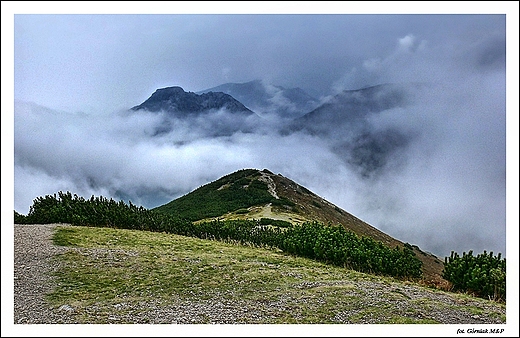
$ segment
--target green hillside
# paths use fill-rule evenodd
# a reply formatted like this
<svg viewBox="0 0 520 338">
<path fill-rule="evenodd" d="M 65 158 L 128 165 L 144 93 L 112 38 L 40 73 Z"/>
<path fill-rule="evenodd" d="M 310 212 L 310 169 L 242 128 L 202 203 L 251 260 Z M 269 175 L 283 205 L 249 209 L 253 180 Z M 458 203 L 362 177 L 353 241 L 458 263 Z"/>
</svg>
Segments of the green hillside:
<svg viewBox="0 0 520 338">
<path fill-rule="evenodd" d="M 278 199 L 269 193 L 267 184 L 257 179 L 262 175 L 261 172 L 255 169 L 243 169 L 223 177 L 217 180 L 202 186 L 186 195 L 172 201 L 166 204 L 153 209 L 153 210 L 172 215 L 192 221 L 222 216 L 226 213 L 248 208 L 253 206 L 264 205 L 270 203 L 274 205 L 284 206 L 290 206 L 295 204 L 284 198 Z"/>
<path fill-rule="evenodd" d="M 70 310 L 63 318 L 64 323 L 101 324 L 416 324 L 503 324 L 506 320 L 505 305 L 464 294 L 447 292 L 425 287 L 413 282 L 358 272 L 277 251 L 162 233 L 122 229 L 63 226 L 58 226 L 53 239 L 55 244 L 68 249 L 55 258 L 59 261 L 59 270 L 55 272 L 56 286 L 46 298 L 54 309 L 64 307 Z"/>
<path fill-rule="evenodd" d="M 248 169 L 242 169 L 198 188 L 191 192 L 162 206 L 151 209 L 167 215 L 186 219 L 193 222 L 203 222 L 217 219 L 222 220 L 267 220 L 297 224 L 317 221 L 325 225 L 340 225 L 360 236 L 367 237 L 379 242 L 392 249 L 396 247 L 405 248 L 405 243 L 385 233 L 317 195 L 303 186 L 280 174 L 275 174 L 268 170 Z M 423 251 L 413 244 L 411 248 L 422 262 L 424 277 L 432 284 L 442 284 L 446 282 L 441 276 L 444 262 L 434 255 Z"/>
<path fill-rule="evenodd" d="M 351 218 L 347 217 L 347 223 L 325 224 L 314 221 L 295 225 L 289 222 L 271 219 L 249 220 L 238 219 L 212 220 L 193 222 L 170 215 L 101 197 L 87 199 L 68 192 L 36 198 L 27 216 L 21 215 L 15 212 L 15 224 L 71 224 L 77 226 L 126 229 L 165 233 L 204 239 L 208 239 L 269 249 L 314 260 L 343 268 L 369 273 L 379 276 L 390 276 L 417 282 L 447 290 L 451 289 L 449 283 L 435 283 L 435 270 L 444 267 L 435 256 L 424 253 L 418 247 L 405 243 L 391 247 L 373 237 L 357 234 L 345 226 Z M 467 291 L 484 298 L 492 297 L 494 300 L 505 301 L 505 259 L 485 252 L 473 258 L 471 252 L 460 257 L 455 252 L 446 263 L 445 275 L 456 290 Z M 290 187 L 291 182 L 279 182 L 275 185 L 275 180 L 262 172 L 261 180 L 267 184 L 269 193 L 280 201 L 275 188 L 281 186 Z M 325 200 L 321 200 L 320 209 L 328 206 L 335 210 L 334 205 L 329 205 Z M 289 190 L 299 192 L 299 186 L 293 187 Z M 307 190 L 307 197 L 315 196 Z M 369 224 L 364 227 L 370 229 Z"/>
</svg>

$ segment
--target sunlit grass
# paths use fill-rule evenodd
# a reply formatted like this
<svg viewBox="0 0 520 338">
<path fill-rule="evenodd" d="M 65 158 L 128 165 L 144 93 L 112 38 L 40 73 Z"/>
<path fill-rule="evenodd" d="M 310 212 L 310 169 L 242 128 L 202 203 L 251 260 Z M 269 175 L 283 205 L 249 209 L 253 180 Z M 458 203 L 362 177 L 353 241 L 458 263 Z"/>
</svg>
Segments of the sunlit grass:
<svg viewBox="0 0 520 338">
<path fill-rule="evenodd" d="M 392 278 L 366 274 L 283 253 L 278 251 L 162 233 L 121 229 L 59 226 L 53 238 L 55 244 L 68 246 L 72 249 L 57 257 L 62 266 L 56 274 L 58 285 L 48 298 L 53 306 L 70 305 L 76 310 L 76 319 L 83 323 L 107 323 L 107 316 L 116 307 L 121 307 L 118 313 L 138 316 L 138 305 L 152 300 L 161 307 L 167 307 L 177 302 L 222 299 L 231 304 L 246 304 L 263 315 L 250 321 L 256 323 L 335 323 L 339 322 L 362 323 L 368 318 L 380 323 L 430 323 L 435 321 L 425 318 L 416 318 L 414 312 L 396 312 L 393 301 L 409 301 L 405 295 L 393 286 L 402 282 Z M 381 286 L 381 290 L 387 290 L 377 304 L 368 307 L 364 304 L 367 291 L 361 290 L 356 286 L 358 282 L 374 282 Z M 409 302 L 421 309 L 438 304 Z M 201 323 L 207 321 L 202 315 L 196 320 Z"/>
</svg>

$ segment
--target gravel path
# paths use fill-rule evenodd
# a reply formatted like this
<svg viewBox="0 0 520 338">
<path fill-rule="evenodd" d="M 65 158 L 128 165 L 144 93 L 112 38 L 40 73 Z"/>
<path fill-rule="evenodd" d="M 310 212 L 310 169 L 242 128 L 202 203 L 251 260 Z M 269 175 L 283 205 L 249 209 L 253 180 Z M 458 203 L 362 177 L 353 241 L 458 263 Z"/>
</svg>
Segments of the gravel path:
<svg viewBox="0 0 520 338">
<path fill-rule="evenodd" d="M 52 290 L 55 281 L 49 276 L 59 268 L 58 262 L 52 257 L 68 250 L 79 250 L 90 255 L 99 255 L 99 249 L 79 249 L 54 246 L 51 239 L 56 223 L 48 225 L 14 225 L 14 324 L 70 324 L 79 323 L 75 315 L 79 312 L 88 313 L 94 324 L 107 319 L 111 323 L 185 324 L 202 323 L 220 324 L 253 323 L 262 323 L 266 318 L 275 317 L 281 310 L 296 305 L 289 299 L 260 304 L 243 301 L 231 303 L 224 297 L 217 297 L 213 299 L 185 301 L 180 299 L 166 306 L 156 299 L 131 305 L 126 303 L 117 304 L 109 308 L 93 306 L 85 309 L 74 309 L 71 305 L 65 304 L 54 307 L 45 302 L 44 295 Z M 470 313 L 459 307 L 461 301 L 446 293 L 433 292 L 426 289 L 407 285 L 393 286 L 390 290 L 388 285 L 374 281 L 349 281 L 349 284 L 355 284 L 355 289 L 366 294 L 360 309 L 370 306 L 379 306 L 389 292 L 402 294 L 401 300 L 394 300 L 391 305 L 396 312 L 404 313 L 411 308 L 421 308 L 417 318 L 431 318 L 445 324 L 499 324 L 504 322 L 494 316 L 488 316 L 485 312 L 500 312 L 505 316 L 505 308 L 501 309 L 491 303 L 485 306 L 483 313 L 477 315 Z M 352 310 L 346 311 L 338 310 L 333 321 L 340 323 L 349 324 L 349 317 L 353 315 Z M 300 289 L 329 286 L 330 282 L 302 282 L 294 287 Z M 442 309 L 430 308 L 420 305 L 425 301 L 438 301 L 448 305 Z M 475 299 L 465 301 L 467 306 L 477 306 L 482 308 L 482 303 Z M 377 323 L 381 318 L 366 318 L 362 321 L 368 324 Z"/>
<path fill-rule="evenodd" d="M 15 225 L 14 230 L 14 324 L 31 324 L 62 323 L 67 322 L 67 316 L 61 311 L 54 309 L 47 304 L 44 299 L 44 295 L 52 290 L 53 283 L 49 276 L 53 269 L 57 268 L 56 264 L 52 264 L 52 257 L 57 254 L 68 249 L 56 246 L 51 243 L 51 238 L 55 224 L 48 224 L 46 225 Z"/>
</svg>

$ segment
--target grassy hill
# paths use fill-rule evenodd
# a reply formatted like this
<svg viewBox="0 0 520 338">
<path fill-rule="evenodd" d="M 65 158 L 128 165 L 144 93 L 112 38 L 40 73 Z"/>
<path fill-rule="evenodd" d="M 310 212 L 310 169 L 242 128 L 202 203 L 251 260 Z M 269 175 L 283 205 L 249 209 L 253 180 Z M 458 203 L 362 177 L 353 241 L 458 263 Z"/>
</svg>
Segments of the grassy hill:
<svg viewBox="0 0 520 338">
<path fill-rule="evenodd" d="M 341 225 L 359 235 L 369 237 L 391 248 L 402 247 L 408 245 L 422 262 L 424 279 L 429 283 L 436 285 L 441 285 L 447 283 L 441 276 L 444 262 L 434 255 L 423 251 L 415 245 L 410 245 L 392 237 L 319 196 L 302 186 L 280 174 L 275 174 L 268 170 L 242 169 L 202 186 L 179 198 L 152 210 L 176 216 L 197 222 L 205 221 L 213 219 L 270 219 L 299 224 L 304 222 L 315 221 L 325 224 Z"/>
<path fill-rule="evenodd" d="M 60 267 L 56 274 L 56 289 L 46 297 L 54 308 L 67 310 L 69 323 L 112 324 L 138 323 L 207 324 L 213 323 L 242 324 L 392 324 L 431 323 L 460 324 L 505 323 L 505 305 L 479 298 L 427 288 L 417 283 L 362 273 L 271 250 L 155 232 L 106 228 L 81 227 L 61 225 L 57 227 L 53 240 L 55 244 L 68 247 L 66 252 L 56 257 Z"/>
<path fill-rule="evenodd" d="M 286 199 L 278 199 L 269 192 L 267 183 L 258 179 L 262 177 L 262 172 L 254 169 L 245 169 L 225 176 L 213 182 L 207 184 L 186 195 L 172 201 L 166 204 L 153 209 L 160 212 L 171 214 L 193 221 L 210 218 L 214 218 L 219 217 L 231 212 L 240 213 L 246 208 L 269 204 L 273 204 L 281 206 L 292 206 L 295 204 Z"/>
</svg>

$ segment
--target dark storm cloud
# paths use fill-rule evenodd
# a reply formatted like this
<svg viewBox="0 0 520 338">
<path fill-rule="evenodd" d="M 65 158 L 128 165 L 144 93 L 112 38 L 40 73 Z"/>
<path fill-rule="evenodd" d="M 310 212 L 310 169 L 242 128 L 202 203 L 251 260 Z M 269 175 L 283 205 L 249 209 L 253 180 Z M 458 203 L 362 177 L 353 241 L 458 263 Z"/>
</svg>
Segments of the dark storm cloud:
<svg viewBox="0 0 520 338">
<path fill-rule="evenodd" d="M 40 104 L 16 103 L 15 108 L 15 210 L 25 214 L 35 197 L 65 189 L 88 197 L 92 194 L 127 199 L 150 208 L 159 205 L 231 172 L 243 168 L 265 168 L 288 177 L 394 237 L 441 256 L 464 250 L 505 252 L 505 18 L 501 15 L 229 15 L 53 16 L 20 16 L 15 19 L 15 98 Z M 194 120 L 166 119 L 160 114 L 128 114 L 124 110 L 144 102 L 158 87 L 181 86 L 187 91 L 196 91 L 231 82 L 241 83 L 261 78 L 265 87 L 273 92 L 272 107 L 293 108 L 274 86 L 299 87 L 326 103 L 343 90 L 385 83 L 418 83 L 431 85 L 430 89 L 416 93 L 413 105 L 391 108 L 365 117 L 362 129 L 316 136 L 303 130 L 286 133 L 277 132 L 285 122 L 272 116 L 261 126 L 250 120 L 242 121 L 248 128 L 236 131 L 234 117 L 225 111 Z M 226 132 L 214 134 L 216 122 L 232 127 Z M 363 175 L 363 170 L 373 173 L 377 167 L 377 174 Z"/>
</svg>

